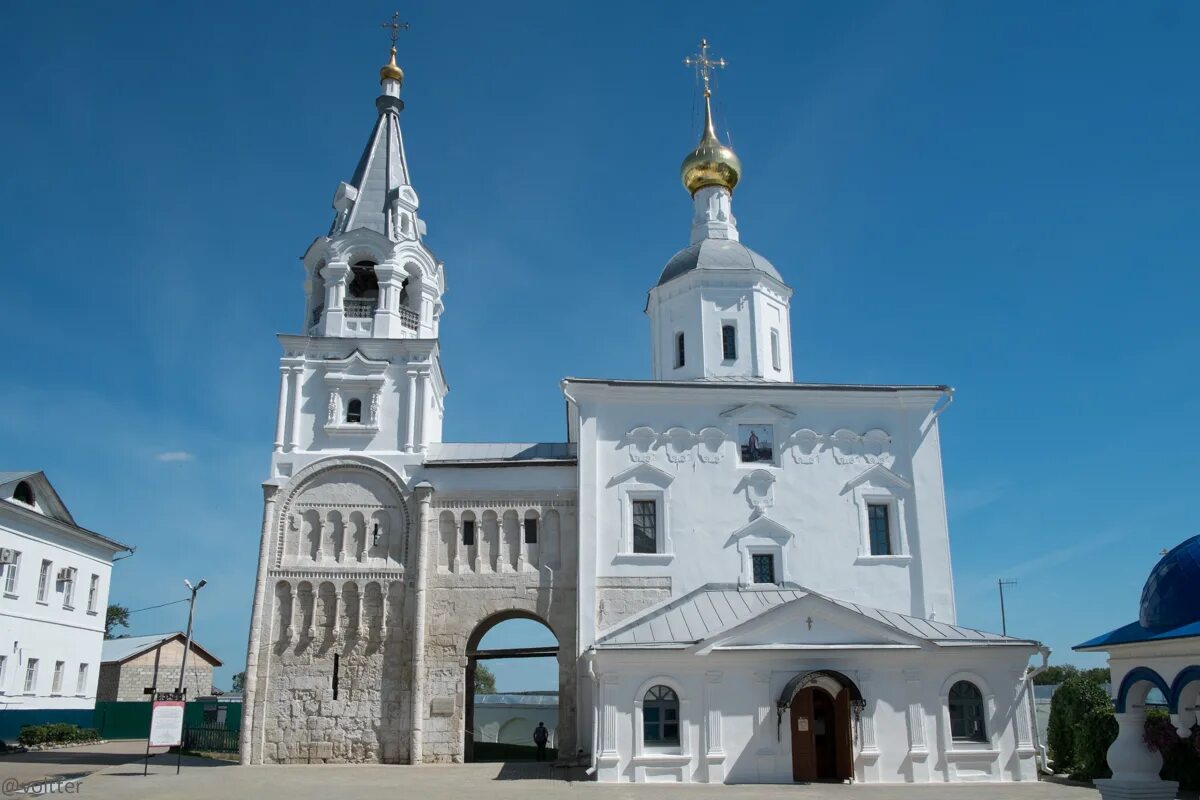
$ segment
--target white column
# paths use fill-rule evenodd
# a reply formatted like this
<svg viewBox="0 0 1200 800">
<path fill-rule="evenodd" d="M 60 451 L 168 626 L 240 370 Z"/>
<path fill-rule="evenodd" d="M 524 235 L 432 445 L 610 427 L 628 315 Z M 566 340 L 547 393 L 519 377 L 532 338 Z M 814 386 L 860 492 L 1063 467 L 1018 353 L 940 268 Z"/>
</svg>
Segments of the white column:
<svg viewBox="0 0 1200 800">
<path fill-rule="evenodd" d="M 1104 800 L 1170 800 L 1176 796 L 1178 783 L 1160 780 L 1159 773 L 1162 767 L 1162 755 L 1148 749 L 1144 742 L 1145 710 L 1143 706 L 1136 706 L 1130 703 L 1126 712 L 1116 714 L 1119 729 L 1117 737 L 1107 751 L 1107 762 L 1113 774 L 1111 779 L 1098 779 L 1093 782 Z"/>
<path fill-rule="evenodd" d="M 859 779 L 866 783 L 876 783 L 880 781 L 877 767 L 880 753 L 876 741 L 874 722 L 874 716 L 877 705 L 876 699 L 872 690 L 871 675 L 870 671 L 860 670 L 857 675 L 857 684 L 865 703 L 859 721 L 861 736 L 861 747 L 858 755 L 861 768 Z"/>
<path fill-rule="evenodd" d="M 299 446 L 301 410 L 300 406 L 301 386 L 303 375 L 303 366 L 294 366 L 290 368 L 293 374 L 291 412 L 291 427 L 289 449 L 295 451 Z"/>
<path fill-rule="evenodd" d="M 722 727 L 723 717 L 721 709 L 722 682 L 722 673 L 718 671 L 705 672 L 705 691 L 704 695 L 705 723 L 704 731 L 706 778 L 707 783 L 723 783 L 725 775 L 725 756 L 722 743 Z"/>
<path fill-rule="evenodd" d="M 277 423 L 274 447 L 275 452 L 282 452 L 284 447 L 286 431 L 288 395 L 288 388 L 290 368 L 286 366 L 280 366 L 280 381 L 278 405 Z"/>
<path fill-rule="evenodd" d="M 257 686 L 259 651 L 261 646 L 269 555 L 275 516 L 277 486 L 264 484 L 264 511 L 261 529 L 260 547 L 247 655 L 244 689 L 244 712 L 241 734 L 240 760 L 242 764 L 262 761 L 262 750 L 265 733 L 265 725 L 261 715 L 255 715 L 255 705 L 259 700 Z M 259 703 L 265 715 L 265 703 Z M 254 729 L 257 721 L 257 737 Z M 269 647 L 266 652 L 269 660 Z"/>
<path fill-rule="evenodd" d="M 331 616 L 332 620 L 331 633 L 334 640 L 338 639 L 341 633 L 340 619 L 341 597 L 343 586 L 339 585 L 334 588 Z"/>
<path fill-rule="evenodd" d="M 381 584 L 380 635 L 380 639 L 383 640 L 387 638 L 388 622 L 388 615 L 390 580 L 383 580 Z"/>
<path fill-rule="evenodd" d="M 914 782 L 929 782 L 930 778 L 928 763 L 929 750 L 926 740 L 926 731 L 925 712 L 922 700 L 922 678 L 920 670 L 906 670 L 904 674 L 906 682 L 908 704 L 906 713 L 909 737 L 909 758 L 911 762 Z"/>
<path fill-rule="evenodd" d="M 419 373 L 418 378 L 419 392 L 418 429 L 416 447 L 417 452 L 425 452 L 427 444 L 427 419 L 429 411 L 429 395 L 430 377 L 428 373 Z"/>
<path fill-rule="evenodd" d="M 416 489 L 418 500 L 418 516 L 413 564 L 415 573 L 412 680 L 412 716 L 410 726 L 410 764 L 421 764 L 423 759 L 424 727 L 426 710 L 425 691 L 425 670 L 426 588 L 428 580 L 428 561 L 426 551 L 426 542 L 429 535 L 430 511 L 432 490 L 427 483 Z"/>
<path fill-rule="evenodd" d="M 289 583 L 289 610 L 285 636 L 290 640 L 295 636 L 295 631 L 296 623 L 295 618 L 299 605 L 298 590 L 296 584 Z"/>
<path fill-rule="evenodd" d="M 417 372 L 408 370 L 407 374 L 408 380 L 408 411 L 406 423 L 406 436 L 404 446 L 404 451 L 410 453 L 414 451 L 416 432 L 417 382 Z"/>
</svg>

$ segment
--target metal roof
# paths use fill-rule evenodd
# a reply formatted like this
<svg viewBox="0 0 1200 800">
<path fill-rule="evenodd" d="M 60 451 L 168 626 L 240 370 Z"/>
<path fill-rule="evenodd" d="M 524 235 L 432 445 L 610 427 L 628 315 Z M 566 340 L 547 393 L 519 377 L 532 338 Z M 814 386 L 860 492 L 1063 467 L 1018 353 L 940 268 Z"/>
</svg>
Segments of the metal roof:
<svg viewBox="0 0 1200 800">
<path fill-rule="evenodd" d="M 774 266 L 765 258 L 737 240 L 706 238 L 680 251 L 669 260 L 661 274 L 657 285 L 661 286 L 671 280 L 694 270 L 744 270 L 761 272 L 782 283 L 782 276 Z"/>
<path fill-rule="evenodd" d="M 170 640 L 177 638 L 186 639 L 184 632 L 177 632 L 125 637 L 104 640 L 102 648 L 102 663 L 123 662 L 135 656 L 153 649 Z M 191 643 L 192 650 L 200 653 L 220 667 L 223 663 L 201 646 L 193 639 Z"/>
<path fill-rule="evenodd" d="M 573 464 L 577 458 L 576 444 L 562 442 L 530 443 L 498 442 L 494 443 L 435 443 L 429 445 L 425 465 L 430 466 L 501 465 Z"/>
<path fill-rule="evenodd" d="M 1033 641 L 1008 637 L 971 628 L 918 618 L 835 599 L 798 586 L 784 586 L 774 590 L 740 589 L 735 584 L 707 584 L 686 595 L 650 609 L 601 636 L 597 641 L 598 647 L 615 646 L 676 647 L 700 643 L 777 608 L 811 596 L 882 624 L 902 634 L 939 645 L 1037 644 Z"/>
<path fill-rule="evenodd" d="M 771 389 L 809 391 L 898 393 L 907 391 L 922 392 L 952 392 L 952 387 L 943 384 L 931 385 L 859 384 L 802 383 L 768 381 L 741 376 L 719 378 L 698 378 L 693 380 L 671 381 L 640 379 L 615 379 L 568 377 L 563 379 L 563 383 L 572 383 L 606 385 L 616 387 L 657 387 L 670 388 L 689 387 L 716 388 L 712 384 L 719 384 L 721 388 Z"/>
</svg>

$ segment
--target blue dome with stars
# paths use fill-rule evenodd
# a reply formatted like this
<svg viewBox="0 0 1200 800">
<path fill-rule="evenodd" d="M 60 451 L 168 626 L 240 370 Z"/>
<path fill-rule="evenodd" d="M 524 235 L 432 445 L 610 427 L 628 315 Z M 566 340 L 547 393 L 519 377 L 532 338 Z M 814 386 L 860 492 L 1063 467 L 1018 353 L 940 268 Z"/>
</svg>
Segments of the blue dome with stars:
<svg viewBox="0 0 1200 800">
<path fill-rule="evenodd" d="M 1182 542 L 1167 553 L 1152 570 L 1143 590 L 1140 608 L 1140 623 L 1143 628 L 1161 630 L 1179 627 L 1200 620 L 1200 534 Z"/>
</svg>

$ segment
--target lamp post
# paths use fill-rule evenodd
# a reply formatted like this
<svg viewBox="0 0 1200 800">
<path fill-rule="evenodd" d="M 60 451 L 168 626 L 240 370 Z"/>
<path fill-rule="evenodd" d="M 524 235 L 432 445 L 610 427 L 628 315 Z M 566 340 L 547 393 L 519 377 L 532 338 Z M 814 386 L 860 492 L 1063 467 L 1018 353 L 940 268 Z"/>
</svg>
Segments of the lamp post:
<svg viewBox="0 0 1200 800">
<path fill-rule="evenodd" d="M 185 692 L 186 674 L 186 668 L 190 651 L 190 647 L 192 638 L 193 618 L 197 592 L 206 585 L 206 579 L 201 579 L 194 587 L 189 580 L 185 579 L 184 584 L 191 592 L 185 649 L 181 666 L 179 685 L 176 690 L 180 692 Z M 186 694 L 184 697 L 186 702 Z"/>
</svg>

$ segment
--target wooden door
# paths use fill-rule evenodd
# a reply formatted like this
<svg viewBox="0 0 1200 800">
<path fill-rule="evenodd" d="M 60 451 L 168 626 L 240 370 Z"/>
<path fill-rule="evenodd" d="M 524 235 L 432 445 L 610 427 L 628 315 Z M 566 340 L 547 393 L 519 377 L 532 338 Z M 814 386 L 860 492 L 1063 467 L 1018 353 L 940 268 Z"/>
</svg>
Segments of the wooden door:
<svg viewBox="0 0 1200 800">
<path fill-rule="evenodd" d="M 812 722 L 813 714 L 813 688 L 806 688 L 797 693 L 792 700 L 790 708 L 793 773 L 793 780 L 798 781 L 814 781 L 817 777 L 817 764 Z"/>
<path fill-rule="evenodd" d="M 844 780 L 853 778 L 853 745 L 850 700 L 850 694 L 848 689 L 842 689 L 837 696 L 835 704 L 835 749 L 836 777 Z"/>
</svg>

